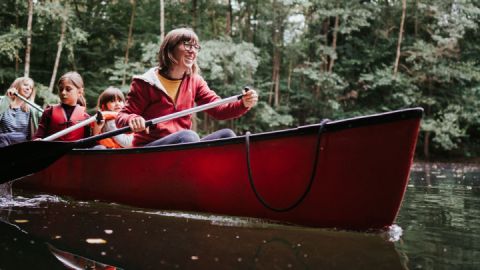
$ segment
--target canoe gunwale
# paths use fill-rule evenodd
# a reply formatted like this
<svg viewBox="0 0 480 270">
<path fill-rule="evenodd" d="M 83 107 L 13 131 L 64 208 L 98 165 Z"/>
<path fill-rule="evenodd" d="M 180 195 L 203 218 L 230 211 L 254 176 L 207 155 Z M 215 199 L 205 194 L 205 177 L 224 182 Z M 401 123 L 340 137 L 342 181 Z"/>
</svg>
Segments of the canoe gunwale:
<svg viewBox="0 0 480 270">
<path fill-rule="evenodd" d="M 321 134 L 342 130 L 386 123 L 394 121 L 422 118 L 423 114 L 423 108 L 422 107 L 411 108 L 370 115 L 338 120 L 332 120 L 325 124 Z M 244 144 L 246 139 L 244 134 L 236 137 L 182 144 L 147 147 L 126 148 L 108 149 L 73 149 L 69 154 L 85 154 L 108 153 L 116 154 L 121 152 L 122 154 L 129 153 L 140 153 L 182 150 L 196 148 L 205 148 L 213 146 L 219 146 L 233 144 Z M 250 138 L 254 141 L 268 140 L 278 138 L 294 136 L 309 135 L 317 133 L 321 123 L 307 125 L 289 129 L 251 134 Z"/>
</svg>

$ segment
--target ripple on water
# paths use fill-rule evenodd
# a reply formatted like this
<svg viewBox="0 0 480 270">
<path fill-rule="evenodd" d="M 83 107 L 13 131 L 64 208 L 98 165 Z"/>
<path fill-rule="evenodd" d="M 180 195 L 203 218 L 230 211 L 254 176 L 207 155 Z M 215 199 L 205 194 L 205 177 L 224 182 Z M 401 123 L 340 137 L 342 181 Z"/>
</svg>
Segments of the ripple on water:
<svg viewBox="0 0 480 270">
<path fill-rule="evenodd" d="M 61 202 L 66 203 L 66 201 L 61 198 L 57 196 L 47 195 L 45 194 L 35 195 L 35 196 L 31 198 L 27 198 L 22 196 L 6 197 L 0 197 L 0 208 L 19 207 L 42 207 L 43 204 L 50 203 L 59 203 Z"/>
<path fill-rule="evenodd" d="M 170 217 L 188 219 L 204 221 L 210 222 L 211 225 L 233 227 L 248 227 L 267 228 L 271 228 L 277 226 L 287 226 L 290 224 L 271 220 L 262 219 L 247 217 L 225 216 L 209 214 L 195 213 L 184 212 L 176 211 L 150 211 L 132 210 L 132 212 Z"/>
</svg>

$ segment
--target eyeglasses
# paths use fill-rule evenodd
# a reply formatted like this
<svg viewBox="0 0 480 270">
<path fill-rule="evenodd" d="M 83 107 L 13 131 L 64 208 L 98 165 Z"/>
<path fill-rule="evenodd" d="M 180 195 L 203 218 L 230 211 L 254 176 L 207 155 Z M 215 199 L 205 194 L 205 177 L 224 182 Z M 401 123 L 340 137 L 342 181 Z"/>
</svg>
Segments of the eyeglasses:
<svg viewBox="0 0 480 270">
<path fill-rule="evenodd" d="M 201 48 L 201 46 L 197 44 L 193 44 L 187 41 L 183 41 L 184 49 L 190 51 L 195 50 L 196 52 L 200 52 Z"/>
</svg>

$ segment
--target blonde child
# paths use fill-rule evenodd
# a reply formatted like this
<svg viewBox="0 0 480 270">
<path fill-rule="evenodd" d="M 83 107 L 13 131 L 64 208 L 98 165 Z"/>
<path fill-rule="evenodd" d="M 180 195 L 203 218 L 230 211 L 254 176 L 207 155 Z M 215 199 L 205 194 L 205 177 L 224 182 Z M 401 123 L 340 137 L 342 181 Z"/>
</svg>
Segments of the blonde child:
<svg viewBox="0 0 480 270">
<path fill-rule="evenodd" d="M 38 122 L 42 113 L 34 109 L 31 109 L 29 105 L 15 95 L 19 95 L 32 102 L 34 102 L 36 92 L 34 87 L 34 83 L 32 79 L 27 77 L 19 77 L 14 81 L 6 92 L 5 97 L 1 98 L 0 103 L 0 147 L 29 140 L 35 133 L 38 127 Z"/>
</svg>

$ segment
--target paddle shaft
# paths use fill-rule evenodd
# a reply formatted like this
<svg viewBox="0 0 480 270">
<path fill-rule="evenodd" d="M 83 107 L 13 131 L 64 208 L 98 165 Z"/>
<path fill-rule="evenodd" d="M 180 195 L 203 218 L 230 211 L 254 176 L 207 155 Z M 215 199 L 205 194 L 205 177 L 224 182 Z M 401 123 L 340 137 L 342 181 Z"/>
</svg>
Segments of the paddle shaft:
<svg viewBox="0 0 480 270">
<path fill-rule="evenodd" d="M 44 110 L 38 106 L 38 105 L 34 103 L 22 96 L 17 93 L 14 93 L 14 95 L 21 99 L 23 101 L 30 105 L 31 107 L 43 113 Z"/>
<path fill-rule="evenodd" d="M 147 127 L 152 126 L 158 123 L 163 122 L 177 118 L 185 116 L 198 112 L 204 111 L 215 107 L 233 102 L 239 100 L 243 97 L 243 94 L 239 94 L 231 97 L 222 99 L 209 103 L 191 108 L 167 115 L 156 118 L 146 121 L 145 126 Z M 116 130 L 104 133 L 94 136 L 77 141 L 78 144 L 84 144 L 110 137 L 132 131 L 129 126 L 125 126 Z"/>
<path fill-rule="evenodd" d="M 210 109 L 218 106 L 236 101 L 242 98 L 243 94 L 235 96 L 234 96 L 209 103 L 199 106 L 184 110 L 164 116 L 153 119 L 146 122 L 146 126 L 151 126 L 158 123 L 163 122 L 195 113 Z"/>
</svg>

